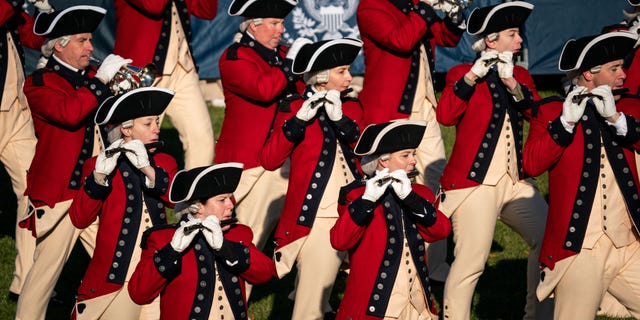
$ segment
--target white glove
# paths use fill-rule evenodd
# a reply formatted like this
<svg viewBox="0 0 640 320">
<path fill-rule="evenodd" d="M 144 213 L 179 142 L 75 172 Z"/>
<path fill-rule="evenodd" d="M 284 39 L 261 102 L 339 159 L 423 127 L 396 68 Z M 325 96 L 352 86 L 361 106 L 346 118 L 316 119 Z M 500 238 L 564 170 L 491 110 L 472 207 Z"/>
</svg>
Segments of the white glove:
<svg viewBox="0 0 640 320">
<path fill-rule="evenodd" d="M 221 228 L 219 219 L 215 216 L 209 216 L 201 223 L 205 227 L 202 231 L 205 238 L 208 243 L 211 247 L 213 249 L 217 251 L 222 247 L 223 242 L 224 238 L 223 236 L 223 232 Z"/>
<path fill-rule="evenodd" d="M 591 90 L 592 94 L 599 96 L 600 97 L 593 97 L 592 100 L 598 112 L 602 117 L 607 118 L 613 116 L 617 112 L 615 103 L 615 99 L 612 93 L 611 87 L 607 85 L 601 85 Z"/>
<path fill-rule="evenodd" d="M 340 92 L 336 90 L 329 90 L 325 97 L 327 101 L 324 105 L 325 109 L 330 120 L 335 122 L 341 120 L 343 116 L 342 107 L 342 102 L 340 96 Z"/>
<path fill-rule="evenodd" d="M 140 140 L 135 139 L 121 145 L 129 151 L 124 152 L 129 160 L 136 168 L 140 169 L 150 165 L 150 162 L 148 157 L 148 153 L 144 145 Z"/>
<path fill-rule="evenodd" d="M 409 195 L 412 190 L 411 182 L 406 173 L 404 169 L 398 169 L 391 173 L 391 177 L 393 177 L 391 185 L 394 191 L 399 198 L 403 200 Z"/>
<path fill-rule="evenodd" d="M 133 61 L 130 59 L 125 59 L 118 55 L 110 54 L 104 59 L 96 73 L 95 77 L 105 84 L 112 80 L 118 71 L 124 66 L 125 66 Z"/>
<path fill-rule="evenodd" d="M 570 124 L 574 124 L 578 122 L 582 116 L 584 112 L 586 105 L 588 99 L 582 99 L 578 104 L 573 102 L 573 97 L 586 91 L 586 88 L 582 86 L 576 86 L 572 91 L 568 93 L 563 104 L 563 109 L 561 117 L 565 121 Z"/>
<path fill-rule="evenodd" d="M 319 106 L 313 104 L 318 101 L 325 98 L 326 92 L 318 92 L 314 94 L 303 103 L 301 109 L 297 112 L 296 117 L 301 120 L 306 122 L 312 119 L 316 114 Z"/>
<path fill-rule="evenodd" d="M 295 40 L 289 48 L 286 55 L 286 59 L 289 59 L 294 60 L 297 55 L 299 51 L 304 45 L 313 43 L 312 41 L 306 38 L 304 38 L 300 37 Z"/>
<path fill-rule="evenodd" d="M 38 11 L 48 13 L 52 12 L 53 10 L 52 6 L 50 5 L 48 0 L 29 0 L 30 3 L 33 3 L 34 7 L 38 9 Z"/>
<path fill-rule="evenodd" d="M 117 164 L 118 159 L 121 153 L 120 151 L 108 157 L 106 155 L 106 151 L 118 148 L 123 144 L 123 139 L 118 139 L 110 145 L 107 149 L 100 152 L 97 158 L 95 166 L 95 172 L 101 174 L 108 175 L 112 173 L 115 168 Z"/>
<path fill-rule="evenodd" d="M 634 20 L 633 25 L 627 30 L 635 35 L 640 35 L 640 21 L 639 22 L 637 18 L 635 19 Z M 634 48 L 639 46 L 640 44 L 640 36 L 639 36 L 637 41 L 635 45 L 634 44 Z"/>
<path fill-rule="evenodd" d="M 448 1 L 440 1 L 433 5 L 431 6 L 436 10 L 440 10 L 446 14 L 450 16 L 459 12 L 460 7 Z"/>
<path fill-rule="evenodd" d="M 171 247 L 177 252 L 183 252 L 190 245 L 194 238 L 200 230 L 194 230 L 185 234 L 185 228 L 192 226 L 201 224 L 203 222 L 199 219 L 194 219 L 187 222 L 183 221 L 180 222 L 180 227 L 176 230 L 170 243 Z"/>
<path fill-rule="evenodd" d="M 483 51 L 480 58 L 476 60 L 470 71 L 480 78 L 483 78 L 489 71 L 493 63 L 489 61 L 499 58 L 498 57 L 498 52 L 494 50 L 490 50 L 486 51 Z"/>
<path fill-rule="evenodd" d="M 441 1 L 439 0 L 420 0 L 423 2 L 433 7 L 439 3 Z"/>
<path fill-rule="evenodd" d="M 389 177 L 389 168 L 384 168 L 386 169 L 376 172 L 375 176 L 367 180 L 364 195 L 363 193 L 362 199 L 371 201 L 376 202 L 385 192 L 387 188 L 391 183 L 393 179 L 390 179 L 379 186 L 378 182 L 382 179 Z"/>
<path fill-rule="evenodd" d="M 499 77 L 504 79 L 513 77 L 513 71 L 514 67 L 513 62 L 513 52 L 509 51 L 504 51 L 506 52 L 499 53 L 498 58 L 499 58 L 498 65 L 498 71 Z"/>
</svg>

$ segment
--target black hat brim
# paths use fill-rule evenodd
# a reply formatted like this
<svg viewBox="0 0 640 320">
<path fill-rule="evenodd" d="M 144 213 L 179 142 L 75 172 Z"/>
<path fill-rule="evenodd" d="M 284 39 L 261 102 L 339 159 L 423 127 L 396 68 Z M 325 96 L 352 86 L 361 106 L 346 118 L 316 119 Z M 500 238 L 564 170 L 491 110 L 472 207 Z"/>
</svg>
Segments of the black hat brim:
<svg viewBox="0 0 640 320">
<path fill-rule="evenodd" d="M 419 120 L 400 120 L 379 124 L 373 124 L 366 127 L 363 132 L 354 150 L 355 154 L 360 156 L 369 155 L 379 155 L 407 149 L 414 149 L 418 147 L 422 140 L 426 127 L 426 122 Z"/>
<path fill-rule="evenodd" d="M 292 68 L 293 73 L 298 74 L 323 70 L 330 69 L 338 66 L 349 65 L 355 60 L 362 46 L 362 41 L 350 38 L 342 38 L 340 39 L 328 40 L 304 45 L 293 59 Z"/>
<path fill-rule="evenodd" d="M 61 11 L 56 11 L 49 13 L 41 12 L 35 19 L 33 30 L 36 35 L 44 36 L 50 39 L 57 38 L 63 36 L 84 33 L 93 33 L 98 26 L 106 13 L 106 9 L 100 7 L 87 5 L 79 5 L 70 7 Z"/>
<path fill-rule="evenodd" d="M 216 195 L 228 193 L 233 193 L 237 187 L 240 180 L 243 169 L 243 164 L 236 162 L 231 162 L 208 166 L 200 167 L 189 170 L 183 170 L 178 172 L 175 176 L 170 188 L 169 197 L 170 201 L 174 203 L 202 199 L 207 199 Z"/>
<path fill-rule="evenodd" d="M 292 0 L 233 0 L 229 7 L 228 12 L 229 16 L 240 16 L 248 18 L 277 18 L 284 19 L 296 5 L 298 1 Z"/>
<path fill-rule="evenodd" d="M 579 70 L 586 70 L 606 63 L 624 58 L 633 48 L 637 40 L 637 35 L 627 31 L 615 31 L 595 36 L 591 36 L 580 38 L 576 40 L 572 39 L 565 44 L 561 53 L 558 65 L 558 69 L 565 72 Z"/>
<path fill-rule="evenodd" d="M 95 118 L 95 123 L 99 125 L 110 124 L 119 124 L 125 121 L 147 116 L 153 116 L 162 114 L 174 96 L 174 92 L 168 89 L 155 87 L 144 87 L 129 91 L 121 95 L 109 97 L 101 104 L 96 113 Z"/>
<path fill-rule="evenodd" d="M 470 15 L 467 22 L 467 32 L 472 35 L 481 36 L 504 30 L 511 28 L 520 28 L 524 23 L 533 9 L 534 5 L 523 1 L 515 1 L 503 3 L 498 5 L 478 8 L 474 9 Z"/>
</svg>

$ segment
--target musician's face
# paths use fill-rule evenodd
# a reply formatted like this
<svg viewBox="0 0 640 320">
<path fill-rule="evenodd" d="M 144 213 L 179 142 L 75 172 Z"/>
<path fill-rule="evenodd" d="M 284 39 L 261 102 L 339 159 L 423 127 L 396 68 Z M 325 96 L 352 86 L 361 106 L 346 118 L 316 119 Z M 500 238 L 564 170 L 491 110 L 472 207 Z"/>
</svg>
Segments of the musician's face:
<svg viewBox="0 0 640 320">
<path fill-rule="evenodd" d="M 623 62 L 622 58 L 602 65 L 600 72 L 595 73 L 591 73 L 593 81 L 592 80 L 593 87 L 592 89 L 601 85 L 609 85 L 613 89 L 620 89 L 623 85 L 626 78 L 626 74 L 622 68 Z"/>
<path fill-rule="evenodd" d="M 148 116 L 134 119 L 133 123 L 134 123 L 133 127 L 125 129 L 123 129 L 124 141 L 127 142 L 135 139 L 139 140 L 144 144 L 146 144 L 158 142 L 160 130 L 159 117 L 157 116 Z"/>
<path fill-rule="evenodd" d="M 82 70 L 89 65 L 89 59 L 94 49 L 91 43 L 92 37 L 91 33 L 83 33 L 72 35 L 67 45 L 63 47 L 59 42 L 54 45 L 54 53 L 59 59 L 75 68 Z"/>
<path fill-rule="evenodd" d="M 263 18 L 261 25 L 256 25 L 252 22 L 250 23 L 249 28 L 250 33 L 254 36 L 256 41 L 266 47 L 270 49 L 276 49 L 278 46 L 282 36 L 284 32 L 284 19 L 272 18 Z"/>
<path fill-rule="evenodd" d="M 199 214 L 199 218 L 204 219 L 207 217 L 212 215 L 217 217 L 221 221 L 226 220 L 232 217 L 232 209 L 234 208 L 233 195 L 232 193 L 226 193 L 217 195 L 210 198 L 200 207 Z M 231 226 L 226 226 L 222 228 L 223 231 L 229 229 Z"/>
<path fill-rule="evenodd" d="M 486 46 L 491 49 L 496 50 L 501 53 L 501 52 L 510 51 L 516 53 L 520 51 L 523 40 L 520 35 L 519 28 L 511 28 L 500 31 L 498 34 L 498 38 L 494 41 L 489 41 Z"/>
<path fill-rule="evenodd" d="M 408 173 L 415 169 L 416 161 L 416 156 L 415 158 L 416 150 L 414 149 L 404 149 L 406 150 L 397 151 L 390 154 L 390 158 L 382 161 L 386 163 L 385 167 L 389 168 L 390 173 L 399 169 L 404 170 Z"/>
<path fill-rule="evenodd" d="M 320 90 L 333 90 L 342 91 L 348 89 L 353 78 L 350 73 L 350 68 L 349 64 L 344 66 L 340 66 L 330 69 L 328 83 L 319 85 L 323 88 Z"/>
</svg>

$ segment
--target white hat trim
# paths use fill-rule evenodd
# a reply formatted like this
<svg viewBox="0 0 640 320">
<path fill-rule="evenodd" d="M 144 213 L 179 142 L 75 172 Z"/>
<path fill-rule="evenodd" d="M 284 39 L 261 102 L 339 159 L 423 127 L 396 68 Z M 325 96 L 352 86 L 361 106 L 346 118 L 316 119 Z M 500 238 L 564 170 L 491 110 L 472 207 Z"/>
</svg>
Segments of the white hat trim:
<svg viewBox="0 0 640 320">
<path fill-rule="evenodd" d="M 232 5 L 229 6 L 228 11 L 227 11 L 230 16 L 236 16 L 240 15 L 252 4 L 260 0 L 249 0 L 239 9 L 238 10 L 235 14 L 231 12 Z M 298 5 L 297 4 L 297 1 L 289 0 L 283 0 L 288 3 L 289 3 L 294 6 Z"/>
<path fill-rule="evenodd" d="M 127 97 L 135 93 L 143 91 L 160 91 L 168 93 L 175 96 L 175 92 L 169 89 L 158 87 L 144 87 L 129 91 L 122 95 L 118 97 L 114 96 L 109 97 L 108 99 L 112 99 L 114 98 L 118 100 L 111 106 L 109 111 L 105 119 L 101 123 L 97 123 L 97 119 L 99 112 L 100 107 L 94 118 L 94 122 L 98 125 L 102 125 L 108 122 L 112 116 L 116 108 L 122 100 L 123 100 Z M 107 101 L 106 99 L 101 106 Z"/>
<path fill-rule="evenodd" d="M 101 7 L 88 5 L 79 5 L 77 6 L 73 6 L 63 10 L 58 14 L 50 24 L 48 29 L 44 33 L 39 33 L 35 32 L 35 26 L 41 14 L 36 17 L 34 24 L 34 33 L 41 36 L 49 34 L 57 23 L 66 13 L 70 11 L 81 10 L 91 10 L 95 11 L 99 13 L 106 14 L 107 10 Z"/>
<path fill-rule="evenodd" d="M 423 120 L 401 120 L 399 121 L 394 121 L 378 133 L 371 146 L 367 152 L 359 155 L 370 155 L 371 150 L 376 150 L 379 144 L 381 139 L 385 136 L 387 132 L 399 126 L 406 125 L 413 125 L 426 126 L 427 122 Z M 374 126 L 374 124 L 368 126 Z"/>
<path fill-rule="evenodd" d="M 570 69 L 562 69 L 560 65 L 562 59 L 559 59 L 558 64 L 558 69 L 565 72 L 568 71 L 572 71 L 577 69 L 577 66 L 581 65 L 581 64 L 585 57 L 587 52 L 595 45 L 602 40 L 612 37 L 616 37 L 620 36 L 627 37 L 634 40 L 638 38 L 638 36 L 631 32 L 627 31 L 614 31 L 616 32 L 611 32 L 600 35 L 593 39 L 582 49 L 581 53 L 576 62 Z M 562 57 L 565 50 L 570 41 L 575 41 L 575 39 L 572 39 L 566 42 L 559 57 Z"/>
<path fill-rule="evenodd" d="M 329 47 L 338 44 L 344 44 L 357 46 L 361 48 L 362 46 L 362 42 L 358 40 L 345 38 L 338 39 L 332 40 L 324 44 L 317 49 L 310 59 L 304 71 L 300 73 L 304 73 L 308 72 L 315 62 L 320 54 Z"/>
<path fill-rule="evenodd" d="M 237 162 L 227 162 L 229 163 L 224 163 L 211 166 L 203 171 L 197 175 L 195 179 L 192 182 L 189 191 L 185 197 L 181 199 L 177 200 L 173 199 L 168 199 L 173 203 L 175 203 L 184 201 L 192 196 L 199 181 L 203 177 L 208 173 L 215 170 L 222 168 L 231 167 L 243 169 L 244 164 Z M 178 171 L 174 177 L 174 182 L 180 173 L 188 171 L 185 169 Z M 173 182 L 169 191 L 169 196 L 171 196 L 173 187 Z"/>
<path fill-rule="evenodd" d="M 510 2 L 506 2 L 498 5 L 491 10 L 485 18 L 482 26 L 478 31 L 474 33 L 469 33 L 472 35 L 476 35 L 480 33 L 485 30 L 490 19 L 497 11 L 505 7 L 518 6 L 526 8 L 533 10 L 534 6 L 535 5 L 522 1 L 514 1 Z M 475 8 L 474 11 L 479 9 L 480 8 Z M 473 13 L 473 11 L 470 15 L 470 18 Z"/>
</svg>

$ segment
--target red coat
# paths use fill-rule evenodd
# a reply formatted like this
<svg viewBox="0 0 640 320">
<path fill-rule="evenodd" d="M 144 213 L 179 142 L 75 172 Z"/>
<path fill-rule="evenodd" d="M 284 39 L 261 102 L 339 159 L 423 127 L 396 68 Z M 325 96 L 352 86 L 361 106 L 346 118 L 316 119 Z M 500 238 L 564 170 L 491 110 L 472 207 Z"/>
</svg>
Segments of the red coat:
<svg viewBox="0 0 640 320">
<path fill-rule="evenodd" d="M 39 50 L 45 39 L 46 38 L 34 34 L 33 31 L 34 18 L 30 16 L 21 9 L 19 15 L 17 15 L 10 3 L 6 1 L 2 1 L 0 4 L 0 26 L 5 26 L 10 27 L 10 23 L 17 22 L 16 28 L 20 36 L 20 41 L 19 45 L 22 45 L 32 49 Z M 13 18 L 16 21 L 9 21 Z"/>
<path fill-rule="evenodd" d="M 355 158 L 352 149 L 357 141 L 360 131 L 358 124 L 362 118 L 362 107 L 357 100 L 345 100 L 342 105 L 344 115 L 343 120 L 340 124 L 331 122 L 322 108 L 317 112 L 325 118 L 322 122 L 316 117 L 310 124 L 306 125 L 294 117 L 303 104 L 304 100 L 300 99 L 291 103 L 291 112 L 278 114 L 272 134 L 262 150 L 261 159 L 261 165 L 268 170 L 276 170 L 290 157 L 290 172 L 288 189 L 282 213 L 274 236 L 277 249 L 309 234 L 312 225 L 320 202 L 324 194 L 326 185 L 333 167 L 327 164 L 335 159 L 336 146 L 339 142 L 347 160 Z M 294 137 L 285 135 L 285 127 L 295 132 Z M 356 175 L 355 161 L 350 171 Z M 344 133 L 341 140 L 337 139 L 338 132 Z M 301 216 L 305 217 L 304 222 L 298 221 Z M 324 138 L 330 138 L 327 143 Z M 327 155 L 322 152 L 328 150 Z M 322 128 L 327 128 L 326 133 Z M 308 209 L 303 210 L 303 206 Z"/>
<path fill-rule="evenodd" d="M 220 74 L 225 98 L 225 114 L 221 130 L 215 148 L 214 163 L 235 162 L 243 163 L 245 170 L 260 166 L 260 153 L 263 145 L 266 141 L 276 115 L 277 102 L 287 86 L 287 78 L 280 67 L 271 65 L 252 47 L 238 44 L 234 44 L 223 53 L 219 61 Z M 286 48 L 281 46 L 279 50 L 280 59 L 284 59 Z M 260 45 L 254 42 L 256 46 Z"/>
<path fill-rule="evenodd" d="M 578 122 L 574 129 L 574 134 L 566 132 L 559 119 L 562 112 L 562 100 L 558 99 L 545 104 L 540 107 L 537 117 L 532 118 L 528 139 L 524 149 L 524 169 L 527 174 L 537 176 L 549 170 L 549 209 L 544 237 L 541 249 L 540 262 L 552 270 L 558 261 L 576 254 L 580 251 L 589 216 L 594 195 L 597 187 L 600 153 L 600 137 L 602 130 L 614 130 L 604 123 L 602 127 L 596 122 L 595 108 L 588 103 L 585 113 L 590 120 Z M 627 206 L 636 227 L 640 224 L 640 207 L 637 200 L 638 180 L 634 151 L 640 150 L 640 123 L 640 100 L 636 98 L 623 98 L 616 103 L 617 110 L 623 112 L 627 118 L 628 132 L 625 138 L 613 138 L 621 148 L 620 158 L 615 154 L 610 154 L 609 161 L 618 181 L 623 177 L 622 183 L 618 182 L 622 195 L 628 200 Z M 606 146 L 613 145 L 602 136 Z M 589 144 L 596 145 L 593 149 L 584 148 Z M 583 208 L 574 207 L 578 201 Z M 573 242 L 570 247 L 566 247 L 567 241 Z M 634 185 L 629 186 L 629 181 L 634 181 Z"/>
<path fill-rule="evenodd" d="M 364 76 L 364 84 L 359 98 L 366 109 L 364 124 L 381 123 L 396 119 L 408 118 L 410 114 L 397 112 L 407 83 L 409 74 L 412 70 L 411 62 L 412 52 L 426 35 L 430 38 L 427 50 L 433 53 L 436 45 L 448 47 L 456 46 L 462 35 L 463 30 L 456 27 L 448 19 L 442 20 L 435 18 L 433 23 L 428 26 L 423 17 L 413 11 L 405 14 L 401 11 L 388 0 L 361 0 L 357 10 L 358 24 L 363 42 L 363 47 L 366 69 Z M 436 16 L 432 9 L 428 14 Z M 407 98 L 413 104 L 413 96 Z M 432 55 L 428 59 L 435 59 Z M 436 70 L 431 66 L 432 72 Z"/>
<path fill-rule="evenodd" d="M 168 45 L 169 34 L 161 36 L 161 31 L 166 14 L 165 10 L 170 10 L 170 3 L 174 0 L 115 0 L 116 18 L 116 32 L 114 48 L 114 53 L 133 60 L 132 65 L 141 67 L 150 62 L 154 62 L 154 54 L 159 43 L 165 41 Z M 201 19 L 212 20 L 216 16 L 218 0 L 181 0 L 186 5 L 188 16 L 193 15 Z M 183 25 L 185 33 L 188 26 Z M 160 57 L 163 61 L 165 57 Z"/>
<path fill-rule="evenodd" d="M 209 319 L 209 309 L 214 298 L 214 291 L 222 284 L 237 319 L 246 319 L 247 308 L 245 294 L 245 280 L 254 285 L 269 281 L 275 273 L 274 263 L 252 244 L 253 235 L 251 229 L 244 225 L 237 224 L 224 234 L 225 239 L 222 249 L 216 253 L 211 249 L 201 235 L 197 235 L 188 249 L 180 255 L 171 248 L 170 243 L 177 226 L 173 225 L 147 231 L 142 243 L 143 249 L 141 260 L 130 280 L 128 287 L 132 300 L 139 304 L 146 304 L 151 302 L 160 294 L 161 319 Z M 201 313 L 196 316 L 191 312 L 194 307 L 200 307 Z M 214 278 L 214 267 L 218 270 L 221 280 Z M 198 294 L 202 294 L 205 300 L 198 300 Z M 204 267 L 207 273 L 201 273 Z M 217 310 L 211 310 L 212 315 Z M 153 262 L 156 257 L 158 262 Z"/>
<path fill-rule="evenodd" d="M 513 132 L 521 132 L 515 138 L 517 150 L 521 153 L 522 141 L 522 118 L 528 118 L 531 113 L 532 102 L 539 99 L 533 80 L 527 70 L 519 66 L 514 66 L 514 77 L 521 85 L 526 98 L 516 104 L 493 71 L 474 86 L 468 86 L 462 78 L 471 68 L 472 64 L 461 64 L 450 69 L 446 77 L 446 85 L 439 102 L 436 112 L 438 122 L 444 126 L 456 126 L 456 140 L 440 181 L 442 187 L 446 190 L 458 189 L 476 186 L 481 183 L 481 179 L 472 180 L 468 177 L 474 162 L 480 162 L 484 168 L 488 168 L 491 158 L 486 156 L 483 161 L 476 158 L 483 143 L 491 144 L 497 142 L 498 134 L 492 134 L 493 139 L 486 140 L 486 135 L 492 124 L 501 129 L 506 112 L 504 107 L 497 112 L 501 118 L 494 118 L 494 104 L 498 103 L 502 105 L 507 104 L 513 126 Z M 491 89 L 500 92 L 498 98 L 493 98 L 488 82 L 494 84 L 495 89 Z M 518 154 L 519 160 L 522 154 Z"/>
<path fill-rule="evenodd" d="M 70 179 L 80 177 L 82 165 L 78 161 L 84 143 L 85 131 L 89 129 L 92 134 L 94 129 L 92 112 L 97 109 L 102 100 L 111 95 L 107 87 L 94 77 L 95 70 L 88 69 L 89 78 L 85 78 L 57 63 L 55 59 L 51 57 L 45 71 L 41 68 L 25 79 L 24 91 L 29 103 L 34 122 L 35 131 L 38 141 L 34 157 L 27 175 L 27 188 L 25 193 L 36 206 L 44 204 L 50 207 L 54 207 L 56 203 L 72 199 L 80 186 L 79 180 L 75 185 L 75 189 L 69 187 Z M 91 156 L 93 146 L 87 146 L 87 158 Z M 57 67 L 59 71 L 53 71 Z"/>
<path fill-rule="evenodd" d="M 111 176 L 108 187 L 98 185 L 93 178 L 93 171 L 95 167 L 96 157 L 90 159 L 84 164 L 83 175 L 86 179 L 84 187 L 77 193 L 69 210 L 69 215 L 75 227 L 81 229 L 86 228 L 100 218 L 96 239 L 96 246 L 91 260 L 78 290 L 77 302 L 105 295 L 120 289 L 126 280 L 125 276 L 135 248 L 141 245 L 136 241 L 142 214 L 142 197 L 144 197 L 151 221 L 155 225 L 166 224 L 165 205 L 170 204 L 168 197 L 170 183 L 177 171 L 177 164 L 171 156 L 161 153 L 156 153 L 151 160 L 156 174 L 156 179 L 154 187 L 150 189 L 146 187 L 144 175 L 121 156 L 118 167 Z M 119 264 L 117 270 L 112 267 L 113 263 Z M 110 274 L 116 275 L 114 279 L 109 279 Z M 129 200 L 127 196 L 134 196 L 134 200 Z M 127 208 L 133 208 L 132 212 L 128 212 Z M 122 175 L 127 171 L 126 178 Z M 121 254 L 116 256 L 116 250 Z M 127 189 L 126 184 L 132 187 Z M 122 240 L 122 245 L 117 244 Z"/>
<path fill-rule="evenodd" d="M 405 201 L 414 197 L 424 209 L 417 211 L 401 204 L 392 191 L 388 191 L 379 201 L 372 213 L 364 211 L 361 205 L 365 186 L 356 187 L 347 193 L 345 201 L 340 201 L 339 212 L 340 216 L 330 233 L 331 244 L 336 250 L 349 251 L 350 271 L 342 301 L 338 310 L 337 319 L 378 319 L 384 316 L 398 268 L 399 259 L 403 244 L 402 238 L 407 238 L 414 263 L 419 274 L 428 300 L 430 296 L 429 291 L 424 242 L 434 242 L 447 237 L 451 230 L 451 225 L 448 218 L 432 206 L 434 195 L 425 185 L 412 184 L 413 191 Z M 413 212 L 426 212 L 426 219 L 418 219 Z M 370 313 L 370 305 L 383 315 Z M 383 260 L 393 262 L 386 268 Z M 375 284 L 382 282 L 384 290 Z M 386 209 L 387 203 L 391 204 L 390 209 Z M 396 254 L 389 255 L 389 249 Z M 388 216 L 396 217 L 391 221 Z M 392 237 L 396 241 L 389 241 Z M 398 211 L 401 205 L 402 211 Z"/>
</svg>

